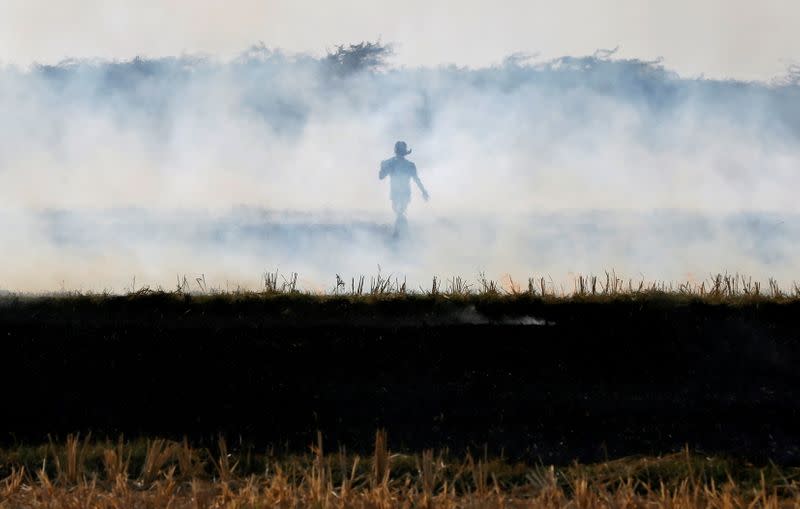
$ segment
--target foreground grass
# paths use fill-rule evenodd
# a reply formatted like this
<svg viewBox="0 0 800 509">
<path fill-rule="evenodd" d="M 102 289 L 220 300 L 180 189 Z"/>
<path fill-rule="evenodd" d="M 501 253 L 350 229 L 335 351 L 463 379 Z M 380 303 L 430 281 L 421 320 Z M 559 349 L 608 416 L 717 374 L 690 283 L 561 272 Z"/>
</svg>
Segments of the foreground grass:
<svg viewBox="0 0 800 509">
<path fill-rule="evenodd" d="M 267 452 L 257 454 L 250 450 L 231 451 L 223 439 L 212 448 L 195 448 L 185 441 L 96 442 L 71 436 L 62 444 L 12 448 L 0 451 L 4 480 L 0 481 L 0 507 L 61 508 L 202 508 L 244 507 L 319 508 L 409 508 L 413 507 L 554 508 L 634 507 L 671 508 L 800 508 L 800 469 L 780 469 L 773 465 L 759 467 L 729 459 L 704 457 L 685 450 L 668 456 L 625 458 L 594 465 L 555 466 L 511 464 L 499 458 L 474 457 L 468 453 L 457 458 L 445 452 L 424 451 L 418 454 L 390 453 L 385 433 L 377 432 L 373 455 L 364 458 L 341 451 L 331 454 L 324 451 L 321 437 L 305 456 L 280 456 Z"/>
</svg>

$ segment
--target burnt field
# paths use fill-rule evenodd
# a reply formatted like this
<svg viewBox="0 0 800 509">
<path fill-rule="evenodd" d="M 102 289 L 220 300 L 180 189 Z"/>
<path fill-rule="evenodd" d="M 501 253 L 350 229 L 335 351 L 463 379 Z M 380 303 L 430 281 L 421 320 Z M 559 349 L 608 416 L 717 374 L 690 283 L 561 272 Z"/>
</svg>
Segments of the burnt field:
<svg viewBox="0 0 800 509">
<path fill-rule="evenodd" d="M 449 297 L 445 295 L 323 296 L 278 293 L 205 296 L 159 293 L 118 296 L 4 297 L 0 304 L 0 382 L 3 388 L 2 440 L 6 443 L 39 443 L 77 431 L 97 437 L 185 436 L 202 441 L 223 434 L 231 440 L 304 452 L 320 430 L 330 447 L 371 450 L 375 429 L 387 428 L 394 450 L 487 448 L 506 457 L 549 462 L 593 461 L 633 454 L 660 454 L 688 446 L 703 453 L 721 453 L 787 464 L 800 464 L 799 374 L 800 348 L 800 301 L 793 298 L 705 298 L 653 292 L 618 296 L 549 298 L 526 295 Z"/>
</svg>

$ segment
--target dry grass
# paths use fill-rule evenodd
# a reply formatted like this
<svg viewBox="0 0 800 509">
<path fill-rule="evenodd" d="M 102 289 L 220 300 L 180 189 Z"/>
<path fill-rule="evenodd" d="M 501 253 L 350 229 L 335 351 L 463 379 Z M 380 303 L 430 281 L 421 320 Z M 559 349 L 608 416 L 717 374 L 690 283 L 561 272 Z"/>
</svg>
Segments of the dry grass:
<svg viewBox="0 0 800 509">
<path fill-rule="evenodd" d="M 681 282 L 650 281 L 621 277 L 613 271 L 600 275 L 575 275 L 569 283 L 557 282 L 548 276 L 530 277 L 524 282 L 515 281 L 509 274 L 499 281 L 488 278 L 481 272 L 474 281 L 461 277 L 443 278 L 434 275 L 429 286 L 409 287 L 406 280 L 391 274 L 385 276 L 379 271 L 376 276 L 344 278 L 336 274 L 334 283 L 329 291 L 305 291 L 300 288 L 298 273 L 283 275 L 276 271 L 263 274 L 261 290 L 242 289 L 218 289 L 208 285 L 204 275 L 195 279 L 196 285 L 190 285 L 188 277 L 179 278 L 176 287 L 172 290 L 144 286 L 126 293 L 126 298 L 165 297 L 208 299 L 249 300 L 268 299 L 276 297 L 319 302 L 346 299 L 356 302 L 401 299 L 472 301 L 479 300 L 530 299 L 551 302 L 604 302 L 618 300 L 648 300 L 699 301 L 709 303 L 742 304 L 764 302 L 800 302 L 800 283 L 793 282 L 786 286 L 771 278 L 764 282 L 737 274 L 711 274 L 706 279 Z M 96 294 L 74 291 L 38 295 L 10 294 L 1 300 L 47 298 L 100 300 L 116 296 L 109 293 Z"/>
<path fill-rule="evenodd" d="M 325 454 L 321 434 L 307 456 L 268 460 L 262 473 L 236 474 L 241 455 L 231 452 L 221 439 L 214 454 L 189 447 L 188 442 L 146 441 L 138 473 L 131 466 L 134 445 L 123 443 L 93 443 L 70 436 L 64 446 L 49 445 L 39 467 L 31 469 L 19 464 L 4 465 L 5 477 L 0 483 L 0 508 L 305 508 L 328 509 L 361 508 L 367 509 L 394 508 L 572 508 L 757 509 L 800 508 L 800 490 L 796 470 L 781 470 L 773 465 L 763 468 L 700 457 L 686 451 L 662 457 L 621 459 L 596 465 L 548 466 L 512 465 L 497 459 L 465 457 L 455 461 L 447 454 L 427 450 L 418 455 L 394 454 L 389 451 L 386 432 L 378 431 L 372 458 L 361 458 L 343 453 Z M 92 462 L 99 455 L 103 461 Z"/>
<path fill-rule="evenodd" d="M 765 283 L 737 274 L 710 274 L 707 279 L 681 282 L 650 282 L 640 279 L 623 278 L 614 271 L 606 272 L 602 276 L 588 275 L 576 275 L 573 279 L 571 286 L 556 282 L 550 277 L 529 277 L 524 285 L 516 281 L 509 275 L 500 281 L 490 279 L 481 271 L 474 282 L 459 276 L 444 279 L 434 276 L 429 287 L 409 288 L 406 280 L 390 275 L 382 275 L 380 270 L 377 275 L 369 278 L 369 286 L 364 276 L 354 277 L 348 281 L 337 274 L 335 284 L 330 293 L 314 294 L 318 298 L 334 296 L 346 296 L 360 298 L 418 296 L 456 299 L 473 298 L 495 298 L 524 296 L 549 300 L 596 299 L 665 297 L 698 299 L 709 301 L 731 301 L 735 302 L 758 300 L 787 301 L 800 300 L 800 284 L 793 282 L 786 288 L 771 278 Z M 219 292 L 215 293 L 248 295 L 259 294 L 300 294 L 297 284 L 298 274 L 293 272 L 282 284 L 278 283 L 279 273 L 266 273 L 263 292 Z M 215 294 L 214 290 L 199 292 Z"/>
</svg>

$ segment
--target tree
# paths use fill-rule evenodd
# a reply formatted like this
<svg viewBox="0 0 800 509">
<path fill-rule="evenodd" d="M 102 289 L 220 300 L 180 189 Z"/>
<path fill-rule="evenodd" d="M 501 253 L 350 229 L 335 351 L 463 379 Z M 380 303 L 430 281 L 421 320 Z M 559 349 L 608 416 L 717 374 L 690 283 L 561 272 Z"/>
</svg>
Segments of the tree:
<svg viewBox="0 0 800 509">
<path fill-rule="evenodd" d="M 335 51 L 331 52 L 329 51 L 324 61 L 337 75 L 344 76 L 356 73 L 362 71 L 373 71 L 379 69 L 385 65 L 385 59 L 393 53 L 391 47 L 383 45 L 380 41 L 376 42 L 363 41 L 359 43 L 347 45 L 337 45 Z"/>
</svg>

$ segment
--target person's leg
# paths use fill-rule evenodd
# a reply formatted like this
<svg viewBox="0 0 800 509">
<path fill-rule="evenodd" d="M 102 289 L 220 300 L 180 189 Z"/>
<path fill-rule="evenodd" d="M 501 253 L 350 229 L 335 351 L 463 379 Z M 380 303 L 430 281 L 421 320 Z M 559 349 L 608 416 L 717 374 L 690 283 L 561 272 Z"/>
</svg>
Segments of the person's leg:
<svg viewBox="0 0 800 509">
<path fill-rule="evenodd" d="M 396 237 L 407 229 L 406 211 L 409 201 L 408 199 L 394 199 L 392 202 L 393 210 L 396 214 L 396 218 L 393 235 Z"/>
<path fill-rule="evenodd" d="M 405 216 L 407 207 L 409 202 L 409 200 L 403 197 L 399 197 L 392 200 L 392 206 L 394 213 L 398 216 Z"/>
</svg>

